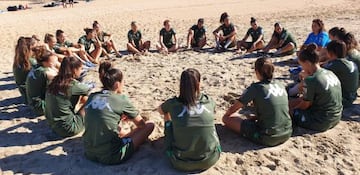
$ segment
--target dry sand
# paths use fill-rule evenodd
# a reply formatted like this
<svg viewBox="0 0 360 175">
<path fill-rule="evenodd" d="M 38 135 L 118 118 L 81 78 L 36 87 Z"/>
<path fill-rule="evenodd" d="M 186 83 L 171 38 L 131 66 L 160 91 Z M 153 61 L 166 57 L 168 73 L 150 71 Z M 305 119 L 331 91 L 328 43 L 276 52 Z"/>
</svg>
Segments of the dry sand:
<svg viewBox="0 0 360 175">
<path fill-rule="evenodd" d="M 177 94 L 180 74 L 185 68 L 194 67 L 202 73 L 202 89 L 216 100 L 217 105 L 216 122 L 223 149 L 219 162 L 202 174 L 352 174 L 360 174 L 360 117 L 359 99 L 354 107 L 346 111 L 346 116 L 335 128 L 323 133 L 316 133 L 298 128 L 294 130 L 293 136 L 284 144 L 276 147 L 266 148 L 252 143 L 223 128 L 221 124 L 221 117 L 230 104 L 232 93 L 239 94 L 255 80 L 253 64 L 256 58 L 236 59 L 237 55 L 230 52 L 218 54 L 188 51 L 165 56 L 155 53 L 142 57 L 137 62 L 130 54 L 114 62 L 125 74 L 126 89 L 124 93 L 128 94 L 135 105 L 142 110 L 142 114 L 156 122 L 156 127 L 148 142 L 125 164 L 114 166 L 103 166 L 84 159 L 81 136 L 64 139 L 56 139 L 47 126 L 44 116 L 34 117 L 26 106 L 21 103 L 11 70 L 14 53 L 14 46 L 18 37 L 36 34 L 42 37 L 47 32 L 54 33 L 56 29 L 63 29 L 70 40 L 75 42 L 83 34 L 82 29 L 91 25 L 94 20 L 98 20 L 102 25 L 104 30 L 114 34 L 114 39 L 119 49 L 124 51 L 127 40 L 126 36 L 131 20 L 138 21 L 145 39 L 151 40 L 153 49 L 164 19 L 169 18 L 176 31 L 181 45 L 185 45 L 187 30 L 200 17 L 204 17 L 206 26 L 208 30 L 209 46 L 213 46 L 211 31 L 219 25 L 218 20 L 220 13 L 227 11 L 238 30 L 238 38 L 242 38 L 249 26 L 250 16 L 256 17 L 260 26 L 264 28 L 266 42 L 271 36 L 273 23 L 279 21 L 294 35 L 299 45 L 304 41 L 311 29 L 311 20 L 318 17 L 324 20 L 328 29 L 334 26 L 340 26 L 352 31 L 359 40 L 360 12 L 359 0 L 305 0 L 301 1 L 257 0 L 242 2 L 235 0 L 224 0 L 220 2 L 213 0 L 196 1 L 190 0 L 175 1 L 147 0 L 100 0 L 87 3 L 82 1 L 73 8 L 64 9 L 60 7 L 50 8 L 43 8 L 39 5 L 24 1 L 0 1 L 0 9 L 5 10 L 7 6 L 12 4 L 29 3 L 34 9 L 24 11 L 0 13 L 0 68 L 0 174 L 152 174 L 178 174 L 167 162 L 162 150 L 163 123 L 160 115 L 153 111 L 163 101 Z M 290 66 L 284 63 L 293 56 L 273 59 L 276 65 L 276 77 L 287 84 L 291 82 L 287 71 Z M 86 79 L 96 79 L 98 88 L 100 83 L 96 72 L 92 70 Z"/>
</svg>

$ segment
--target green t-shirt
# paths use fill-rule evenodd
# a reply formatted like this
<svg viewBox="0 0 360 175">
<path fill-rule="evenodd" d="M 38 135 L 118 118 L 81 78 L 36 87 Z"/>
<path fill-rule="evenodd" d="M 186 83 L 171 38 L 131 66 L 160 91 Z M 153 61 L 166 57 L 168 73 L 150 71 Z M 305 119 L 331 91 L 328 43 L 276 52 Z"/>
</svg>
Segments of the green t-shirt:
<svg viewBox="0 0 360 175">
<path fill-rule="evenodd" d="M 357 65 L 359 73 L 360 75 L 360 51 L 356 50 L 357 49 L 353 49 L 349 51 L 347 57 L 348 60 L 352 61 Z"/>
<path fill-rule="evenodd" d="M 226 36 L 230 34 L 234 31 L 235 31 L 235 27 L 231 22 L 230 25 L 227 26 L 224 24 L 221 25 L 220 28 L 222 31 L 224 36 Z"/>
<path fill-rule="evenodd" d="M 103 31 L 102 31 L 98 34 L 97 35 L 97 36 L 100 41 L 100 42 L 104 42 L 105 40 L 105 36 L 109 36 L 109 34 Z"/>
<path fill-rule="evenodd" d="M 249 102 L 253 101 L 255 107 L 257 120 L 256 124 L 260 130 L 259 132 L 270 136 L 282 136 L 287 134 L 292 131 L 292 122 L 289 114 L 288 101 L 288 96 L 284 86 L 282 83 L 272 80 L 271 82 L 265 81 L 254 83 L 244 91 L 239 101 L 244 105 L 248 104 Z"/>
<path fill-rule="evenodd" d="M 320 68 L 312 75 L 305 78 L 304 83 L 304 91 L 303 100 L 311 102 L 313 104 L 307 109 L 316 116 L 318 117 L 318 121 L 323 122 L 327 122 L 332 123 L 332 122 L 340 120 L 342 113 L 343 106 L 342 105 L 342 97 L 341 84 L 339 80 L 333 72 Z"/>
<path fill-rule="evenodd" d="M 262 36 L 264 33 L 263 29 L 261 28 L 263 27 L 258 27 L 255 31 L 253 28 L 249 28 L 246 34 L 252 37 L 252 42 L 254 42 L 258 40 L 261 34 Z M 264 40 L 264 37 L 261 39 Z"/>
<path fill-rule="evenodd" d="M 140 40 L 142 39 L 142 35 L 140 31 L 138 29 L 135 33 L 133 30 L 129 30 L 128 35 L 128 42 L 130 43 L 134 42 L 134 43 L 137 49 L 138 48 L 140 47 Z"/>
<path fill-rule="evenodd" d="M 169 31 L 165 31 L 167 30 L 164 28 L 162 30 L 161 28 L 160 35 L 161 36 L 163 36 L 163 42 L 165 45 L 165 46 L 169 47 L 173 45 L 174 44 L 173 40 L 173 36 L 177 35 L 176 34 L 176 33 L 172 27 Z"/>
<path fill-rule="evenodd" d="M 293 43 L 295 46 L 296 48 L 297 45 L 292 35 L 285 29 L 284 28 L 280 34 L 276 32 L 273 33 L 273 37 L 276 37 L 279 41 L 284 40 L 284 42 L 282 46 L 279 47 L 281 48 L 283 47 L 290 43 Z"/>
<path fill-rule="evenodd" d="M 33 69 L 31 70 L 28 75 L 26 81 L 26 91 L 28 103 L 34 110 L 40 113 L 43 113 L 43 102 L 45 99 L 46 92 L 47 86 L 49 82 L 47 76 L 46 71 L 48 71 L 48 68 L 45 68 L 41 66 L 37 67 L 39 68 Z"/>
<path fill-rule="evenodd" d="M 45 116 L 50 126 L 55 132 L 59 133 L 63 133 L 69 130 L 72 126 L 74 122 L 75 115 L 75 108 L 78 101 L 80 97 L 89 94 L 90 88 L 88 85 L 81 83 L 76 80 L 72 80 L 69 86 L 68 95 L 62 93 L 56 94 L 52 94 L 48 92 L 46 93 L 45 104 L 46 102 L 45 111 Z"/>
<path fill-rule="evenodd" d="M 56 53 L 60 54 L 64 53 L 60 51 L 60 48 L 63 47 L 70 48 L 68 47 L 73 47 L 73 43 L 69 41 L 65 41 L 64 43 L 60 43 L 58 42 L 54 45 L 53 49 Z"/>
<path fill-rule="evenodd" d="M 29 70 L 25 70 L 22 65 L 18 65 L 20 66 L 13 67 L 13 71 L 15 82 L 17 86 L 18 87 L 21 94 L 25 100 L 25 103 L 27 103 L 26 86 L 26 80 L 27 76 L 31 69 Z M 30 64 L 31 64 L 31 68 L 33 69 L 37 67 L 37 62 L 35 58 L 29 58 Z"/>
<path fill-rule="evenodd" d="M 92 45 L 93 44 L 96 42 L 92 39 L 88 40 L 86 36 L 87 35 L 83 35 L 83 36 L 79 38 L 78 43 L 84 45 L 86 52 L 87 52 L 89 53 Z"/>
<path fill-rule="evenodd" d="M 199 28 L 198 25 L 194 25 L 189 29 L 193 30 L 194 34 L 194 38 L 195 42 L 197 42 L 201 39 L 205 37 L 206 30 L 205 27 L 203 27 Z"/>
<path fill-rule="evenodd" d="M 201 94 L 197 103 L 197 105 L 189 109 L 181 103 L 177 97 L 172 98 L 168 100 L 161 105 L 161 108 L 164 113 L 170 113 L 172 121 L 173 131 L 171 150 L 178 158 L 185 161 L 190 160 L 194 161 L 197 160 L 206 159 L 208 155 L 213 153 L 217 150 L 220 150 L 220 145 L 218 136 L 215 128 L 214 121 L 215 102 L 211 98 L 204 94 Z"/>
<path fill-rule="evenodd" d="M 121 94 L 117 94 L 113 92 L 106 90 L 102 90 L 102 91 L 91 94 L 85 106 L 86 113 L 85 120 L 85 132 L 83 136 L 84 143 L 85 149 L 85 154 L 90 160 L 99 161 L 109 160 L 112 156 L 117 155 L 121 149 L 123 143 L 118 135 L 118 125 L 121 119 L 121 116 L 124 115 L 132 119 L 138 116 L 139 112 L 132 104 L 129 100 L 127 96 Z"/>
<path fill-rule="evenodd" d="M 352 105 L 352 103 L 356 100 L 357 96 L 357 92 L 359 81 L 359 74 L 358 69 L 354 62 L 344 59 L 346 58 L 340 58 L 342 59 L 338 59 L 330 61 L 323 67 L 329 70 L 330 70 L 337 76 L 341 83 L 342 95 L 342 103 L 344 107 L 348 107 Z"/>
</svg>

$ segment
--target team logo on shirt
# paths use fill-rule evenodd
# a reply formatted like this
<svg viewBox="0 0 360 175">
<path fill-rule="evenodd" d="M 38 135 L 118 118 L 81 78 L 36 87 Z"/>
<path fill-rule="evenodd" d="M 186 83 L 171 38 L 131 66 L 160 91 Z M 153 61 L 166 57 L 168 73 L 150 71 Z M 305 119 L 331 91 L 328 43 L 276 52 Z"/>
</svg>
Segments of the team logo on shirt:
<svg viewBox="0 0 360 175">
<path fill-rule="evenodd" d="M 197 115 L 201 114 L 205 111 L 209 112 L 210 114 L 210 110 L 208 110 L 205 106 L 201 104 L 197 104 L 195 107 L 191 107 L 189 110 L 186 106 L 183 106 L 183 110 L 182 111 L 178 116 L 179 117 L 184 117 L 185 112 L 186 113 L 190 115 L 190 116 L 193 115 L 197 114 Z"/>
<path fill-rule="evenodd" d="M 87 104 L 85 108 L 87 108 L 92 107 L 90 108 L 95 109 L 102 110 L 107 109 L 111 112 L 113 112 L 113 111 L 109 104 L 108 99 L 107 97 L 102 97 L 96 96 L 98 97 L 94 97 L 94 98 L 88 105 Z"/>
<path fill-rule="evenodd" d="M 350 73 L 353 73 L 354 72 L 356 68 L 354 62 L 350 61 Z"/>
<path fill-rule="evenodd" d="M 270 84 L 269 86 L 271 87 L 269 88 L 268 93 L 266 97 L 263 98 L 265 99 L 269 99 L 271 95 L 275 96 L 276 97 L 283 96 L 287 94 L 285 90 L 286 89 L 284 89 L 278 85 L 276 84 Z"/>
<path fill-rule="evenodd" d="M 340 82 L 336 76 L 332 74 L 327 74 L 325 75 L 326 85 L 325 90 L 327 90 L 331 87 L 337 86 L 340 85 Z"/>
</svg>

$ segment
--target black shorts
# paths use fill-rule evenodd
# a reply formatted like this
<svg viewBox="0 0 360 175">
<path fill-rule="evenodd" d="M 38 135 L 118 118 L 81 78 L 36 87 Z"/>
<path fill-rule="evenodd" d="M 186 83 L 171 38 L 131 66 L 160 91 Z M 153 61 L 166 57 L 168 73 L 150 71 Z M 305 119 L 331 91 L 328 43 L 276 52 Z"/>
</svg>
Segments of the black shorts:
<svg viewBox="0 0 360 175">
<path fill-rule="evenodd" d="M 292 133 L 292 127 L 291 127 L 284 129 L 283 134 L 277 136 L 265 134 L 264 132 L 260 132 L 263 130 L 257 126 L 255 121 L 253 120 L 243 120 L 241 126 L 240 135 L 256 143 L 268 146 L 275 146 L 283 143 L 289 139 Z"/>
<path fill-rule="evenodd" d="M 295 125 L 312 130 L 319 131 L 325 131 L 334 127 L 335 126 L 336 126 L 340 119 L 336 121 L 331 122 L 327 121 L 322 121 L 319 119 L 323 117 L 318 114 L 314 113 L 308 110 L 295 109 L 294 111 L 293 122 Z"/>
<path fill-rule="evenodd" d="M 166 48 L 170 49 L 171 48 L 176 44 L 170 43 L 166 44 L 164 44 Z"/>
</svg>

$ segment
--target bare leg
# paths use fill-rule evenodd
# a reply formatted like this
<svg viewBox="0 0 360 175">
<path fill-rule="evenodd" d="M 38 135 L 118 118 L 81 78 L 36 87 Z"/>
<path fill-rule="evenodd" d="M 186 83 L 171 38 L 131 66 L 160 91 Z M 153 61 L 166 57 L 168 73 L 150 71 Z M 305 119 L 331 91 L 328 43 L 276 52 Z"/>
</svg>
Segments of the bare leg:
<svg viewBox="0 0 360 175">
<path fill-rule="evenodd" d="M 277 38 L 273 37 L 272 38 L 268 44 L 263 50 L 263 51 L 267 53 L 268 51 L 269 53 L 269 50 L 273 49 L 277 46 L 275 45 L 278 45 L 279 41 Z"/>
<path fill-rule="evenodd" d="M 240 133 L 241 129 L 241 126 L 243 119 L 242 119 L 238 116 L 234 115 L 232 116 L 227 117 L 223 117 L 223 120 L 222 118 L 224 125 L 225 123 L 225 127 L 226 127 L 236 132 L 236 133 Z"/>
<path fill-rule="evenodd" d="M 206 44 L 206 37 L 203 38 L 199 40 L 201 41 L 198 42 L 198 46 L 200 49 L 204 47 Z"/>
<path fill-rule="evenodd" d="M 290 43 L 288 44 L 282 48 L 281 48 L 278 50 L 279 54 L 287 53 L 288 52 L 292 51 L 295 47 L 296 46 L 292 43 Z"/>
<path fill-rule="evenodd" d="M 99 59 L 101 55 L 104 51 L 105 50 L 101 47 L 96 47 L 98 48 L 94 48 L 96 49 L 92 51 L 91 54 L 92 59 L 91 61 L 96 64 L 100 63 L 99 62 Z M 106 51 L 105 52 L 107 55 Z"/>
<path fill-rule="evenodd" d="M 145 126 L 141 128 L 137 128 L 130 132 L 127 136 L 131 138 L 133 142 L 134 148 L 137 149 L 141 144 L 145 142 L 148 137 L 152 132 L 155 126 L 153 122 L 147 121 L 145 124 Z"/>
<path fill-rule="evenodd" d="M 264 41 L 261 40 L 261 41 L 256 44 L 255 47 L 251 47 L 247 52 L 249 52 L 249 53 L 254 51 L 257 50 L 265 48 L 264 47 Z"/>
<path fill-rule="evenodd" d="M 147 41 L 143 43 L 141 50 L 148 51 L 150 48 L 151 42 L 149 41 Z"/>
<path fill-rule="evenodd" d="M 136 48 L 130 43 L 127 43 L 127 50 L 132 53 L 135 54 L 140 54 L 140 51 Z"/>
<path fill-rule="evenodd" d="M 191 42 L 193 41 L 194 33 L 192 30 L 190 31 L 189 32 L 187 38 L 187 49 L 190 49 L 191 47 Z"/>
<path fill-rule="evenodd" d="M 175 44 L 170 48 L 169 47 L 168 52 L 176 52 L 179 48 L 177 43 Z"/>
<path fill-rule="evenodd" d="M 118 50 L 117 50 L 113 41 L 111 40 L 110 40 L 107 45 L 108 48 L 107 48 L 109 51 L 114 50 L 116 56 L 119 56 L 117 57 L 121 56 L 121 55 Z"/>
</svg>

